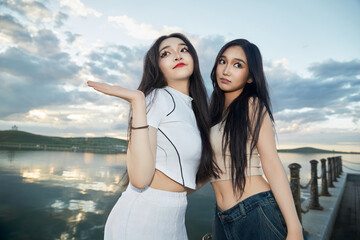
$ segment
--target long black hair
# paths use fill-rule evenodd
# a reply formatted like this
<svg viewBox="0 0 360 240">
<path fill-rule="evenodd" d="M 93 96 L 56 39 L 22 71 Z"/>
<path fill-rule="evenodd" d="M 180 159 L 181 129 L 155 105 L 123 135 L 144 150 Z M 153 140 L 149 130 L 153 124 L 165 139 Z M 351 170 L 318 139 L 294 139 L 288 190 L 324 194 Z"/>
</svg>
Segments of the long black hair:
<svg viewBox="0 0 360 240">
<path fill-rule="evenodd" d="M 222 47 L 215 60 L 215 63 L 211 73 L 211 78 L 214 89 L 211 98 L 210 106 L 211 120 L 211 126 L 215 125 L 219 123 L 224 124 L 224 129 L 222 143 L 223 157 L 225 162 L 225 154 L 227 149 L 230 149 L 231 159 L 231 175 L 233 190 L 240 193 L 241 198 L 246 182 L 246 169 L 248 164 L 247 157 L 251 158 L 253 151 L 257 144 L 261 125 L 265 114 L 268 113 L 272 122 L 274 123 L 271 107 L 267 84 L 264 73 L 261 54 L 257 46 L 244 39 L 236 39 L 229 42 Z M 249 75 L 252 79 L 251 83 L 247 82 L 239 96 L 225 109 L 225 97 L 224 93 L 220 88 L 217 82 L 216 75 L 216 71 L 219 59 L 227 49 L 232 46 L 238 46 L 242 48 L 246 56 L 249 70 Z M 250 148 L 248 153 L 248 142 L 250 139 Z"/>
<path fill-rule="evenodd" d="M 198 56 L 195 49 L 189 40 L 181 33 L 172 33 L 172 34 L 159 37 L 153 44 L 145 56 L 142 80 L 138 88 L 140 90 L 147 96 L 152 91 L 157 88 L 162 88 L 168 85 L 166 80 L 159 66 L 159 60 L 160 56 L 159 49 L 160 44 L 166 39 L 171 38 L 179 38 L 185 43 L 191 56 L 192 56 L 194 64 L 194 69 L 192 74 L 189 79 L 189 94 L 193 99 L 192 106 L 202 141 L 202 147 L 200 165 L 197 173 L 196 180 L 198 183 L 204 181 L 210 177 L 217 177 L 217 168 L 216 164 L 213 160 L 213 152 L 209 140 L 210 118 L 208 107 L 208 97 L 200 71 Z M 129 121 L 129 126 L 131 126 L 131 117 Z"/>
</svg>

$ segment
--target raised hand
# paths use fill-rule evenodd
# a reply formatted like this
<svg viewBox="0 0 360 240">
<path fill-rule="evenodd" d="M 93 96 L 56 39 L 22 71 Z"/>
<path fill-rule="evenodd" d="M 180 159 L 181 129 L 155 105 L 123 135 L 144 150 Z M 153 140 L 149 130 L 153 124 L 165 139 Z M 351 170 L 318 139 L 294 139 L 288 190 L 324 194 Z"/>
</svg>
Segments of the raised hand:
<svg viewBox="0 0 360 240">
<path fill-rule="evenodd" d="M 127 101 L 132 104 L 139 101 L 145 100 L 145 97 L 142 91 L 138 90 L 132 90 L 128 89 L 118 86 L 116 86 L 105 83 L 96 82 L 92 81 L 88 81 L 87 83 L 89 87 L 91 87 L 95 89 L 95 90 L 105 94 L 121 98 Z"/>
<path fill-rule="evenodd" d="M 157 128 L 140 128 L 143 130 L 131 130 L 131 137 L 128 144 L 127 161 L 127 167 L 130 180 L 131 178 L 131 183 L 138 188 L 142 188 L 149 185 L 154 176 L 155 168 L 155 159 L 157 136 Z M 140 127 L 148 125 L 147 121 L 145 97 L 142 91 L 128 89 L 118 86 L 114 86 L 109 84 L 90 81 L 87 81 L 88 86 L 94 88 L 95 90 L 105 94 L 121 98 L 129 102 L 130 102 L 132 110 L 132 127 Z"/>
</svg>

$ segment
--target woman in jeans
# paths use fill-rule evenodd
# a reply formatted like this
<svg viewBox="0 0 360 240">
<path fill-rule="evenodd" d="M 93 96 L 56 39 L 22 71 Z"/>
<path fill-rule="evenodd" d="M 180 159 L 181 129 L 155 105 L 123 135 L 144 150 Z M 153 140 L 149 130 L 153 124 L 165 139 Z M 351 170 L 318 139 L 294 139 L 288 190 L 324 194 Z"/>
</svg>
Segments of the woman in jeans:
<svg viewBox="0 0 360 240">
<path fill-rule="evenodd" d="M 303 239 L 303 231 L 297 215 L 292 195 L 287 178 L 281 162 L 278 156 L 274 136 L 273 126 L 274 122 L 267 86 L 264 74 L 261 55 L 259 49 L 253 44 L 243 39 L 236 39 L 223 46 L 216 58 L 215 64 L 212 70 L 211 77 L 214 89 L 210 104 L 211 122 L 210 139 L 215 155 L 215 159 L 222 172 L 219 178 L 212 178 L 211 183 L 215 193 L 217 202 L 216 211 L 213 227 L 213 239 L 218 240 L 226 239 L 230 240 L 241 239 Z M 264 172 L 266 179 L 262 177 Z"/>
<path fill-rule="evenodd" d="M 132 112 L 132 119 L 129 124 L 130 128 L 127 156 L 127 170 L 130 182 L 126 190 L 121 196 L 113 208 L 107 220 L 105 227 L 105 240 L 135 240 L 140 239 L 163 240 L 188 240 L 185 225 L 185 213 L 187 205 L 186 192 L 190 189 L 195 189 L 197 181 L 202 181 L 209 176 L 214 176 L 211 147 L 208 134 L 209 126 L 208 115 L 207 96 L 199 68 L 198 58 L 194 48 L 188 39 L 184 35 L 176 33 L 167 36 L 163 36 L 157 39 L 145 56 L 143 77 L 138 90 L 130 90 L 117 86 L 112 86 L 104 83 L 88 82 L 89 86 L 100 92 L 127 100 L 131 104 Z"/>
</svg>

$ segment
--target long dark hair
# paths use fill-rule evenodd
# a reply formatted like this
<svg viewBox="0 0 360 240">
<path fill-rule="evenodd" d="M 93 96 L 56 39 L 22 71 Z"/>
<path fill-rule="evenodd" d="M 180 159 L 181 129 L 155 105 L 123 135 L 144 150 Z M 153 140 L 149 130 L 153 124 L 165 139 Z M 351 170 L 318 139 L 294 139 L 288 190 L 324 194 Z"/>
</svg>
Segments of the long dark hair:
<svg viewBox="0 0 360 240">
<path fill-rule="evenodd" d="M 231 159 L 231 173 L 233 190 L 240 193 L 241 198 L 246 182 L 246 176 L 245 176 L 247 165 L 247 153 L 251 157 L 253 151 L 257 144 L 261 125 L 265 114 L 268 113 L 274 124 L 267 84 L 264 73 L 261 54 L 257 46 L 244 39 L 236 39 L 224 45 L 216 57 L 214 66 L 211 73 L 211 78 L 214 89 L 211 98 L 210 106 L 211 120 L 211 126 L 215 125 L 219 123 L 224 124 L 224 128 L 222 144 L 223 156 L 225 162 L 225 157 L 226 149 L 230 149 Z M 245 53 L 249 70 L 249 75 L 252 79 L 252 83 L 246 83 L 242 92 L 224 111 L 225 97 L 224 92 L 219 88 L 216 77 L 216 71 L 219 59 L 227 49 L 232 46 L 238 46 L 242 48 Z M 251 139 L 249 153 L 247 148 L 249 139 Z M 251 116 L 249 116 L 249 107 L 251 110 Z"/>
<path fill-rule="evenodd" d="M 199 168 L 197 173 L 196 180 L 198 182 L 204 181 L 210 177 L 217 177 L 217 168 L 216 164 L 213 160 L 213 154 L 209 139 L 210 120 L 208 108 L 208 97 L 200 71 L 198 56 L 195 49 L 189 40 L 181 33 L 172 33 L 172 34 L 159 37 L 153 44 L 145 56 L 142 80 L 138 88 L 140 90 L 147 96 L 152 91 L 157 88 L 162 88 L 168 85 L 166 80 L 159 66 L 159 60 L 160 56 L 159 49 L 160 44 L 167 38 L 180 38 L 187 46 L 189 52 L 193 59 L 194 65 L 194 69 L 192 74 L 189 79 L 189 95 L 193 98 L 192 105 L 198 128 L 199 129 L 202 142 L 202 147 L 201 158 Z M 129 126 L 131 126 L 131 117 L 129 121 Z M 130 135 L 130 131 L 128 131 L 128 135 Z"/>
</svg>

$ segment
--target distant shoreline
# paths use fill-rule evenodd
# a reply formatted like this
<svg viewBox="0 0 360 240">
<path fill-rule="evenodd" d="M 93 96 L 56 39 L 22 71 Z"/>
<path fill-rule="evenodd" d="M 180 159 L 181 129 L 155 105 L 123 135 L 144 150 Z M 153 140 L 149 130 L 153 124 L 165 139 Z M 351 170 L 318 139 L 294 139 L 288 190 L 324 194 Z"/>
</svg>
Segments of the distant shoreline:
<svg viewBox="0 0 360 240">
<path fill-rule="evenodd" d="M 87 148 L 65 147 L 54 147 L 43 145 L 33 145 L 15 144 L 17 143 L 11 144 L 0 144 L 0 149 L 11 150 L 24 150 L 47 151 L 54 151 L 77 152 L 87 152 L 107 154 L 113 154 L 126 153 L 126 149 L 104 148 L 106 149 L 96 148 Z M 308 150 L 302 150 L 305 148 L 298 148 L 296 149 L 278 149 L 277 152 L 280 153 L 290 153 L 313 154 L 327 154 L 325 153 L 332 154 L 360 154 L 360 152 L 350 152 L 332 151 L 320 149 L 312 148 L 308 148 Z"/>
<path fill-rule="evenodd" d="M 77 152 L 111 153 L 126 153 L 127 147 L 127 140 L 107 137 L 78 137 L 74 138 L 54 137 L 44 136 L 16 130 L 8 130 L 6 131 L 0 131 L 0 149 L 23 150 L 41 150 Z M 278 149 L 278 153 L 292 153 L 315 154 L 319 153 L 340 154 L 360 154 L 360 152 L 348 152 L 331 150 L 327 150 L 309 147 L 300 147 L 302 148 L 286 149 Z"/>
<path fill-rule="evenodd" d="M 281 153 L 305 153 L 309 154 L 324 153 L 341 154 L 360 154 L 360 152 L 348 152 L 340 151 L 332 150 L 334 151 L 328 150 L 320 149 L 309 147 L 301 147 L 303 148 L 287 149 L 278 149 L 277 151 Z"/>
<path fill-rule="evenodd" d="M 14 144 L 1 144 L 0 142 L 0 149 L 11 150 L 15 151 L 19 150 L 23 150 L 28 151 L 26 150 L 33 151 L 52 151 L 73 152 L 89 152 L 94 153 L 109 154 L 113 154 L 126 153 L 126 149 L 108 148 L 88 148 L 68 147 L 58 147 L 43 145 L 34 145 Z"/>
<path fill-rule="evenodd" d="M 69 137 L 69 138 L 38 135 L 22 131 L 12 130 L 6 131 L 0 131 L 0 149 L 25 150 L 45 150 L 56 151 L 79 152 L 109 153 L 126 153 L 127 145 L 127 140 L 105 137 Z"/>
</svg>

